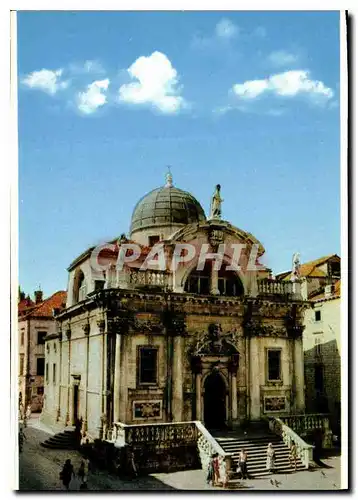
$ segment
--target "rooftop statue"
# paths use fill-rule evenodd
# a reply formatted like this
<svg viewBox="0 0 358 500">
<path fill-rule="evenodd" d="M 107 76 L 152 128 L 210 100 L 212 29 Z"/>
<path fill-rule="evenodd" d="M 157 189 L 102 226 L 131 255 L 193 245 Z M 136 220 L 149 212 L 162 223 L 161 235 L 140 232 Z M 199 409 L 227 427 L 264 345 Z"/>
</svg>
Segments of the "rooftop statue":
<svg viewBox="0 0 358 500">
<path fill-rule="evenodd" d="M 212 198 L 211 205 L 210 219 L 220 219 L 221 217 L 221 205 L 224 200 L 221 197 L 220 191 L 221 187 L 219 183 L 217 186 L 216 184 L 216 189 L 214 194 Z"/>
<path fill-rule="evenodd" d="M 291 280 L 294 281 L 299 278 L 300 272 L 300 255 L 297 251 L 293 256 L 292 263 L 292 267 Z"/>
</svg>

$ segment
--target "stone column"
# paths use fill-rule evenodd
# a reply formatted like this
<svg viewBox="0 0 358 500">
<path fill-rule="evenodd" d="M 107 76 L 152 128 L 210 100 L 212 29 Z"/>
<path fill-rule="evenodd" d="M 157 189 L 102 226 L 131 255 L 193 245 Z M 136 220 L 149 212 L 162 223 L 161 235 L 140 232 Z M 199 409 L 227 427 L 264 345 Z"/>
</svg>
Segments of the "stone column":
<svg viewBox="0 0 358 500">
<path fill-rule="evenodd" d="M 114 387 L 113 395 L 114 413 L 114 422 L 120 421 L 120 393 L 121 371 L 121 365 L 120 361 L 121 353 L 121 335 L 117 334 L 115 342 L 115 364 Z"/>
<path fill-rule="evenodd" d="M 120 361 L 119 372 L 119 381 L 118 396 L 117 398 L 119 403 L 118 408 L 118 412 L 119 416 L 118 421 L 125 423 L 128 421 L 127 416 L 127 403 L 128 399 L 127 376 L 128 365 L 127 362 L 127 354 L 129 347 L 128 343 L 130 342 L 131 338 L 129 335 L 120 334 L 121 340 L 120 344 L 119 357 Z M 131 419 L 132 421 L 132 414 Z"/>
<path fill-rule="evenodd" d="M 201 399 L 202 395 L 201 394 L 201 383 L 202 377 L 201 373 L 197 373 L 195 376 L 195 381 L 196 389 L 195 387 L 196 393 L 196 420 L 202 421 Z"/>
<path fill-rule="evenodd" d="M 202 391 L 201 387 L 202 379 L 202 365 L 201 360 L 199 356 L 193 356 L 191 360 L 191 366 L 192 372 L 195 377 L 195 419 L 201 422 L 202 418 Z"/>
<path fill-rule="evenodd" d="M 83 331 L 86 337 L 87 337 L 86 348 L 86 372 L 85 393 L 85 410 L 84 408 L 85 417 L 83 423 L 83 430 L 86 432 L 88 428 L 88 422 L 87 418 L 88 412 L 88 388 L 89 366 L 89 341 L 90 325 L 91 324 L 87 323 L 83 325 Z"/>
<path fill-rule="evenodd" d="M 262 376 L 262 369 L 260 364 L 259 353 L 259 345 L 257 336 L 250 339 L 250 352 L 249 354 L 250 362 L 250 415 L 252 420 L 259 420 L 261 417 L 261 411 L 260 388 Z"/>
<path fill-rule="evenodd" d="M 59 374 L 58 395 L 58 402 L 56 414 L 56 421 L 59 421 L 61 416 L 61 395 L 62 375 L 62 330 L 60 330 L 59 333 L 59 347 L 60 351 L 59 356 Z"/>
<path fill-rule="evenodd" d="M 229 371 L 231 374 L 231 420 L 233 421 L 237 420 L 237 415 L 238 417 L 237 410 L 237 376 L 238 364 L 239 360 L 238 355 L 233 355 L 229 363 Z"/>
<path fill-rule="evenodd" d="M 299 413 L 304 412 L 305 408 L 305 400 L 304 393 L 305 395 L 304 384 L 304 359 L 303 348 L 302 337 L 294 339 L 294 365 L 296 400 L 296 411 Z"/>
<path fill-rule="evenodd" d="M 68 344 L 68 369 L 67 390 L 67 407 L 66 414 L 65 423 L 66 427 L 69 424 L 70 420 L 70 399 L 71 377 L 71 330 L 69 325 L 66 331 L 66 335 Z"/>
<path fill-rule="evenodd" d="M 172 410 L 173 420 L 177 422 L 182 422 L 183 404 L 183 347 L 183 337 L 177 334 L 174 338 L 173 366 L 172 375 L 173 373 L 173 381 L 172 404 Z"/>
<path fill-rule="evenodd" d="M 215 269 L 215 267 L 216 261 L 214 260 L 213 259 L 212 264 L 210 279 L 210 293 L 214 295 L 219 295 L 218 280 L 218 270 Z"/>
</svg>

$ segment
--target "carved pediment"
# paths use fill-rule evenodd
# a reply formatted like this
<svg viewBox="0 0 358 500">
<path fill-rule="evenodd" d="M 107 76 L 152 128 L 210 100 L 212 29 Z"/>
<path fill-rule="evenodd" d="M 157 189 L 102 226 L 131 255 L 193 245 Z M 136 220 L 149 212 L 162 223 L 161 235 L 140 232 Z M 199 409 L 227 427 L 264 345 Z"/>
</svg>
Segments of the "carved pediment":
<svg viewBox="0 0 358 500">
<path fill-rule="evenodd" d="M 227 356 L 238 353 L 238 346 L 239 334 L 236 329 L 225 333 L 222 330 L 221 325 L 217 324 L 210 324 L 207 332 L 197 332 L 192 343 L 190 344 L 189 351 L 190 356 L 216 355 Z"/>
</svg>

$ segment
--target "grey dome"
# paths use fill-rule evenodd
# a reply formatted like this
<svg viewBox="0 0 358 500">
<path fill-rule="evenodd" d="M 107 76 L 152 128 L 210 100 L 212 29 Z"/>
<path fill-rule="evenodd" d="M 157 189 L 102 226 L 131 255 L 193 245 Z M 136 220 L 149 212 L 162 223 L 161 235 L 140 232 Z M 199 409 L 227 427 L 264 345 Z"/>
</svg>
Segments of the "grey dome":
<svg viewBox="0 0 358 500">
<path fill-rule="evenodd" d="M 135 207 L 132 215 L 130 232 L 155 227 L 175 225 L 186 225 L 192 223 L 206 220 L 205 213 L 199 202 L 189 193 L 171 185 L 167 185 L 153 190 L 140 199 Z"/>
</svg>

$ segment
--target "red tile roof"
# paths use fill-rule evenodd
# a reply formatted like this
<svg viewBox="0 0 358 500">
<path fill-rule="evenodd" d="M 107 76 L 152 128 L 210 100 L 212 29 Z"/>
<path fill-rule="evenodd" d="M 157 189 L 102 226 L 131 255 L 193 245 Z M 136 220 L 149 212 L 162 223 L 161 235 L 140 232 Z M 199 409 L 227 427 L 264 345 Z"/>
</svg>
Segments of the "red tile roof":
<svg viewBox="0 0 358 500">
<path fill-rule="evenodd" d="M 301 277 L 325 277 L 327 273 L 317 268 L 319 267 L 331 259 L 335 257 L 339 258 L 336 254 L 332 254 L 306 263 L 301 264 L 299 271 Z M 291 279 L 291 271 L 286 271 L 288 272 L 280 273 L 275 278 L 287 281 Z"/>
<path fill-rule="evenodd" d="M 53 309 L 63 309 L 65 306 L 67 298 L 67 291 L 58 291 L 48 298 L 43 301 L 39 304 L 34 304 L 29 308 L 21 309 L 19 308 L 18 312 L 22 319 L 26 318 L 37 317 L 53 317 Z"/>
</svg>

